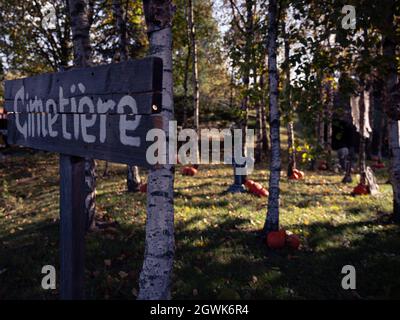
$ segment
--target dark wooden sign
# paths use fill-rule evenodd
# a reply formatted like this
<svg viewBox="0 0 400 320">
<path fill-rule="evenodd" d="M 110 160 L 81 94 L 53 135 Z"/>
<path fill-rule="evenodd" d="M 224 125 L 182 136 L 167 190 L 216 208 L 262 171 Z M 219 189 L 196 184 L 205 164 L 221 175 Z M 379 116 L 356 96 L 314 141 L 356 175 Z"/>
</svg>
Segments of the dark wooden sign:
<svg viewBox="0 0 400 320">
<path fill-rule="evenodd" d="M 122 63 L 85 68 L 50 74 L 42 74 L 37 76 L 5 82 L 5 107 L 8 113 L 8 143 L 74 156 L 86 157 L 146 167 L 150 167 L 146 160 L 146 149 L 152 142 L 146 142 L 146 135 L 149 130 L 160 125 L 157 114 L 161 111 L 162 74 L 162 60 L 154 57 L 141 60 L 133 60 Z"/>
<path fill-rule="evenodd" d="M 61 260 L 60 295 L 62 299 L 84 299 L 84 269 L 86 219 L 85 214 L 85 158 L 98 159 L 147 167 L 152 167 L 146 160 L 146 149 L 152 142 L 146 142 L 146 134 L 151 128 L 162 128 L 161 108 L 162 92 L 162 59 L 151 58 L 89 68 L 74 69 L 69 71 L 43 75 L 5 82 L 5 105 L 7 112 L 8 143 L 60 153 L 60 246 Z"/>
</svg>

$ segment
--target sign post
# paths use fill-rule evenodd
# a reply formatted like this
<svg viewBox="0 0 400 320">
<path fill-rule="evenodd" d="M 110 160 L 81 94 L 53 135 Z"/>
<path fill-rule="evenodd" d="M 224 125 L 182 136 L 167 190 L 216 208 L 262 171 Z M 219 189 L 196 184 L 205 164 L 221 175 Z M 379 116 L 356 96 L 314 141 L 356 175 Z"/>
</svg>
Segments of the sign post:
<svg viewBox="0 0 400 320">
<path fill-rule="evenodd" d="M 47 74 L 5 82 L 5 103 L 8 121 L 8 143 L 53 152 L 60 153 L 60 209 L 61 299 L 84 299 L 85 216 L 85 173 L 84 157 L 151 168 L 146 158 L 147 148 L 154 142 L 146 140 L 147 132 L 152 129 L 160 127 L 162 91 L 162 62 L 160 58 L 151 57 L 141 60 L 131 60 L 116 64 L 98 66 L 89 68 L 77 68 L 69 71 Z"/>
<path fill-rule="evenodd" d="M 60 249 L 61 267 L 60 290 L 61 299 L 69 300 L 72 299 L 84 299 L 84 278 L 85 236 L 86 219 L 85 214 L 85 194 L 84 190 L 85 186 L 85 162 L 83 158 L 60 154 Z"/>
</svg>

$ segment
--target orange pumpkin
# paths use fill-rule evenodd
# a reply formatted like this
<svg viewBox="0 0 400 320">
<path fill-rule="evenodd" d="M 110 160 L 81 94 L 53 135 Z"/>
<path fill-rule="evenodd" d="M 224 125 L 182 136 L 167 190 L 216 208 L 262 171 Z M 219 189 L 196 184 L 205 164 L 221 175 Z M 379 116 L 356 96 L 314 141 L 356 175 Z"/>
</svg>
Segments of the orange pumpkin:
<svg viewBox="0 0 400 320">
<path fill-rule="evenodd" d="M 289 178 L 289 179 L 294 180 L 299 180 L 299 176 L 298 172 L 294 170 L 292 174 Z"/>
<path fill-rule="evenodd" d="M 286 243 L 288 246 L 289 247 L 296 250 L 299 248 L 300 244 L 300 240 L 298 236 L 294 234 L 293 234 L 286 236 Z"/>
<path fill-rule="evenodd" d="M 295 169 L 298 175 L 299 179 L 304 179 L 304 175 L 305 176 L 304 172 L 299 170 Z"/>
<path fill-rule="evenodd" d="M 147 183 L 143 183 L 145 184 L 141 184 L 139 188 L 139 191 L 142 193 L 147 193 Z"/>
<path fill-rule="evenodd" d="M 193 175 L 197 174 L 197 169 L 196 169 L 192 167 L 184 167 L 182 170 L 182 174 L 188 176 L 195 176 Z"/>
<path fill-rule="evenodd" d="M 250 192 L 260 197 L 265 197 L 269 195 L 268 190 L 265 189 L 261 184 L 249 179 L 246 179 L 245 184 L 245 185 L 249 192 Z"/>
<path fill-rule="evenodd" d="M 269 195 L 269 193 L 267 189 L 263 188 L 259 190 L 257 194 L 259 197 L 268 197 Z"/>
<path fill-rule="evenodd" d="M 354 189 L 353 188 L 352 195 L 368 195 L 369 193 L 369 189 L 367 185 L 359 183 Z"/>
<path fill-rule="evenodd" d="M 294 168 L 293 173 L 289 178 L 289 179 L 294 180 L 300 180 L 304 178 L 304 172 L 297 169 L 295 169 Z"/>
<path fill-rule="evenodd" d="M 254 183 L 252 187 L 254 193 L 255 192 L 258 190 L 261 190 L 263 188 L 261 184 L 259 183 Z"/>
<path fill-rule="evenodd" d="M 253 180 L 247 179 L 246 178 L 245 184 L 246 188 L 250 189 L 255 183 Z"/>
<path fill-rule="evenodd" d="M 267 238 L 267 244 L 269 248 L 274 249 L 281 249 L 285 246 L 286 236 L 286 231 L 284 230 L 281 230 L 277 231 L 272 231 L 268 233 Z"/>
</svg>

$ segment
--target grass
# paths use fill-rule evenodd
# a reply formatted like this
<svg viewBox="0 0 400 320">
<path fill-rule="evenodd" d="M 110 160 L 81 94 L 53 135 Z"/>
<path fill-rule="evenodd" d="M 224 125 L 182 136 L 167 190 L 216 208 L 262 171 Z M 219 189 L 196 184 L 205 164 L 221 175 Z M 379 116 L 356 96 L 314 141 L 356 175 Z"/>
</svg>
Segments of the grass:
<svg viewBox="0 0 400 320">
<path fill-rule="evenodd" d="M 350 185 L 341 185 L 341 175 L 324 172 L 306 172 L 306 180 L 291 182 L 282 175 L 281 226 L 301 236 L 302 244 L 300 251 L 272 251 L 267 249 L 258 232 L 262 228 L 266 213 L 266 199 L 247 194 L 223 194 L 232 181 L 230 166 L 216 166 L 202 166 L 196 177 L 183 177 L 177 167 L 175 183 L 175 205 L 176 249 L 172 293 L 174 299 L 367 299 L 400 298 L 400 279 L 397 274 L 400 267 L 400 227 L 391 223 L 392 192 L 384 173 L 378 175 L 382 194 L 376 198 L 370 196 L 354 197 L 349 195 L 356 182 Z M 58 197 L 58 159 L 56 155 L 39 152 L 34 154 L 21 148 L 17 155 L 10 156 L 0 163 L 0 299 L 58 299 L 58 290 L 47 291 L 41 290 L 41 267 L 48 264 L 59 267 L 58 234 L 59 230 Z M 100 176 L 105 163 L 99 161 L 97 199 L 97 216 L 102 219 L 117 222 L 117 227 L 87 235 L 86 276 L 86 297 L 90 299 L 135 299 L 138 289 L 138 280 L 144 251 L 145 194 L 127 194 L 125 182 L 125 166 L 111 165 L 111 175 L 105 178 Z M 357 291 L 346 291 L 341 288 L 341 268 L 349 263 L 357 269 Z M 258 167 L 250 177 L 266 186 L 268 182 L 268 171 L 263 167 Z"/>
</svg>

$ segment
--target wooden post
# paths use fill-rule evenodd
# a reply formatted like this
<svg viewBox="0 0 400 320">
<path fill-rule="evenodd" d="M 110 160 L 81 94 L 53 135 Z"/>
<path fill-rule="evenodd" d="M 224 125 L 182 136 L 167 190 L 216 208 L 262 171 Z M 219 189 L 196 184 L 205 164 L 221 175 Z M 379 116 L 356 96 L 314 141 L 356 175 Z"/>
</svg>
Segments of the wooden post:
<svg viewBox="0 0 400 320">
<path fill-rule="evenodd" d="M 84 173 L 85 167 L 85 163 L 84 158 L 71 156 L 60 154 L 60 231 L 61 277 L 61 299 L 66 300 L 76 300 L 84 298 L 84 266 L 85 244 L 85 227 L 86 223 L 85 210 L 85 194 L 84 190 L 85 186 L 85 177 Z"/>
</svg>

